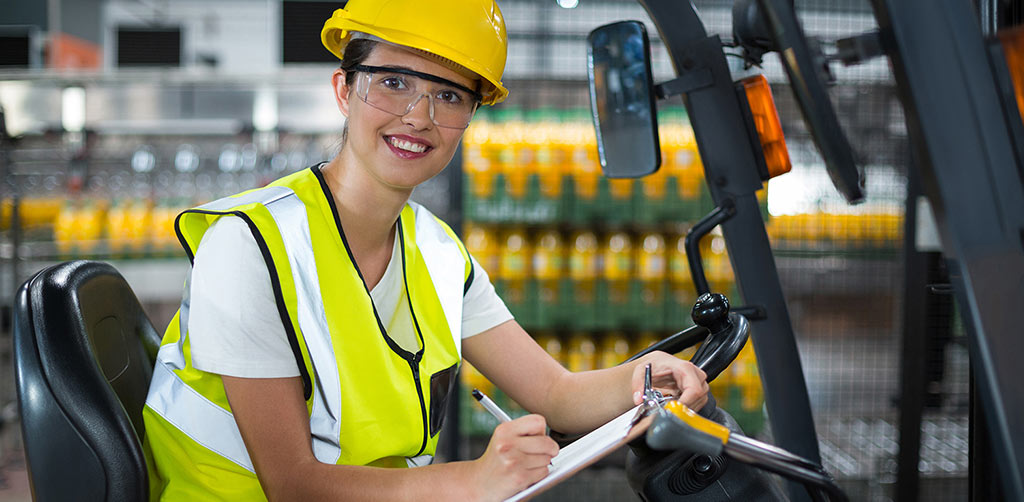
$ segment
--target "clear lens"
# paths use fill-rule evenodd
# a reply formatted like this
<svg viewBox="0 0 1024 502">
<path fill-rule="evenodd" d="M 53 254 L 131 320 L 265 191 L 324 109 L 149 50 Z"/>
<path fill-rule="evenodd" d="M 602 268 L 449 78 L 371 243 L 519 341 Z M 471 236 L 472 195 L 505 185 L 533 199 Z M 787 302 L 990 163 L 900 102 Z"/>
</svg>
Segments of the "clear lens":
<svg viewBox="0 0 1024 502">
<path fill-rule="evenodd" d="M 426 96 L 432 122 L 440 127 L 463 128 L 468 126 L 477 105 L 476 101 L 469 93 L 457 88 L 425 80 L 415 76 L 397 73 L 381 72 L 370 73 L 364 72 L 358 76 L 356 91 L 359 97 L 368 104 L 383 111 L 401 116 L 410 112 Z"/>
</svg>

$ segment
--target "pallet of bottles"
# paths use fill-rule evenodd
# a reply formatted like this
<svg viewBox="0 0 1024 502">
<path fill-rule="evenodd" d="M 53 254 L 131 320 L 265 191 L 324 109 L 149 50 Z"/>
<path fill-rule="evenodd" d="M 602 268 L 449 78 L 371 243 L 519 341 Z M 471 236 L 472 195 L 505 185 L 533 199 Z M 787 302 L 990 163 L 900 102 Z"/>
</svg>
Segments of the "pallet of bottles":
<svg viewBox="0 0 1024 502">
<path fill-rule="evenodd" d="M 19 201 L 19 221 L 24 240 L 36 242 L 52 242 L 52 257 L 61 260 L 77 258 L 146 258 L 180 256 L 181 249 L 174 231 L 174 220 L 179 213 L 194 204 L 179 198 L 135 198 L 125 197 L 112 199 L 85 197 L 60 198 L 52 197 L 42 198 L 30 197 Z M 11 226 L 12 201 L 4 200 L 1 229 L 8 230 Z"/>
<path fill-rule="evenodd" d="M 901 207 L 879 207 L 857 213 L 824 212 L 773 215 L 766 228 L 773 247 L 778 255 L 793 256 L 830 254 L 864 258 L 888 256 L 898 253 L 902 246 L 904 222 Z"/>
<path fill-rule="evenodd" d="M 623 229 L 599 232 L 551 227 L 501 226 L 466 223 L 463 236 L 468 249 L 488 274 L 497 291 L 520 324 L 531 330 L 678 330 L 690 325 L 689 314 L 697 295 L 693 284 L 681 234 Z M 720 235 L 714 235 L 702 241 L 702 258 L 709 283 L 715 291 L 734 296 L 735 284 L 724 241 Z"/>
<path fill-rule="evenodd" d="M 681 109 L 669 109 L 662 114 L 660 133 L 662 166 L 655 174 L 639 179 L 608 179 L 602 175 L 593 125 L 586 111 L 533 110 L 524 114 L 515 109 L 507 109 L 500 112 L 480 116 L 465 134 L 463 144 L 463 199 L 466 220 L 485 223 L 567 224 L 577 226 L 630 224 L 647 225 L 697 220 L 712 209 L 713 205 L 703 179 L 704 174 L 694 137 Z"/>
</svg>

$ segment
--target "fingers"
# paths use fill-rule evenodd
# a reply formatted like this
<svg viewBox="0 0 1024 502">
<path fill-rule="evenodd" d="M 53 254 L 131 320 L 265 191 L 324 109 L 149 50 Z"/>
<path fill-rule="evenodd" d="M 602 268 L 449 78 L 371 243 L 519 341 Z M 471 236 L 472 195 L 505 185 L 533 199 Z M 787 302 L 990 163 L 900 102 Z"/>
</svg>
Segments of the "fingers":
<svg viewBox="0 0 1024 502">
<path fill-rule="evenodd" d="M 559 450 L 557 443 L 549 437 L 545 435 L 531 436 L 494 437 L 496 451 L 501 453 L 520 452 L 526 455 L 539 455 L 544 456 L 549 459 L 558 454 Z"/>
<path fill-rule="evenodd" d="M 490 480 L 488 487 L 491 492 L 510 495 L 544 478 L 549 472 L 548 467 L 553 456 L 557 454 L 559 449 L 555 441 L 546 435 L 546 423 L 543 417 L 538 415 L 529 415 L 499 425 L 495 430 L 487 450 L 481 460 L 486 473 L 485 477 Z"/>
<path fill-rule="evenodd" d="M 523 436 L 544 435 L 546 432 L 546 421 L 543 416 L 535 414 L 530 414 L 505 423 L 499 424 L 495 431 L 495 435 L 500 431 L 507 434 L 518 436 Z"/>
<path fill-rule="evenodd" d="M 651 354 L 650 358 L 637 366 L 633 373 L 632 386 L 634 404 L 639 404 L 642 400 L 643 381 L 645 367 L 648 362 L 652 365 L 652 383 L 663 395 L 676 397 L 682 402 L 693 408 L 699 409 L 707 400 L 708 387 L 705 372 L 691 363 L 664 353 L 656 352 Z"/>
<path fill-rule="evenodd" d="M 541 465 L 547 465 L 551 457 L 556 456 L 559 450 L 557 443 L 546 434 L 546 421 L 541 415 L 528 415 L 499 425 L 495 430 L 492 440 L 497 451 L 501 453 L 519 453 L 529 456 L 535 455 L 545 457 Z"/>
<path fill-rule="evenodd" d="M 683 391 L 677 399 L 692 409 L 697 410 L 701 409 L 706 404 L 709 387 L 706 381 L 700 381 L 697 385 L 683 388 Z"/>
</svg>

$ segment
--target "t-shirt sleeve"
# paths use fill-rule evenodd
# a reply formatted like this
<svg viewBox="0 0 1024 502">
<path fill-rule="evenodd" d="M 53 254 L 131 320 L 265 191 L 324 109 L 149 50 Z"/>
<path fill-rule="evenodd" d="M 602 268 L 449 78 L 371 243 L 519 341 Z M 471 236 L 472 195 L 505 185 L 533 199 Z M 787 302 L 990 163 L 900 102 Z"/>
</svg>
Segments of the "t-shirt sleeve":
<svg viewBox="0 0 1024 502">
<path fill-rule="evenodd" d="M 467 338 L 485 331 L 514 318 L 502 300 L 497 294 L 485 270 L 475 259 L 471 257 L 474 272 L 471 283 L 463 299 L 462 338 Z"/>
<path fill-rule="evenodd" d="M 191 279 L 188 329 L 193 367 L 203 371 L 238 377 L 261 378 L 275 378 L 299 376 L 297 363 L 287 338 L 274 295 L 266 262 L 247 224 L 238 217 L 222 217 L 204 233 L 194 259 Z"/>
</svg>

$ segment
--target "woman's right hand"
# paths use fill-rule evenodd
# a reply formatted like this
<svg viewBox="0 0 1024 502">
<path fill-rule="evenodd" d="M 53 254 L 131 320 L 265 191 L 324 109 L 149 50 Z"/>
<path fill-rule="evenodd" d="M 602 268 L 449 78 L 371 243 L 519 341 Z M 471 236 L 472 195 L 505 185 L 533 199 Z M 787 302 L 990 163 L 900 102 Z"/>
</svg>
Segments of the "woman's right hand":
<svg viewBox="0 0 1024 502">
<path fill-rule="evenodd" d="M 480 500 L 503 500 L 521 491 L 545 477 L 552 458 L 559 450 L 557 443 L 546 434 L 546 422 L 543 416 L 534 414 L 525 416 L 499 425 L 495 430 L 484 454 L 474 462 L 476 470 L 473 482 Z"/>
</svg>

